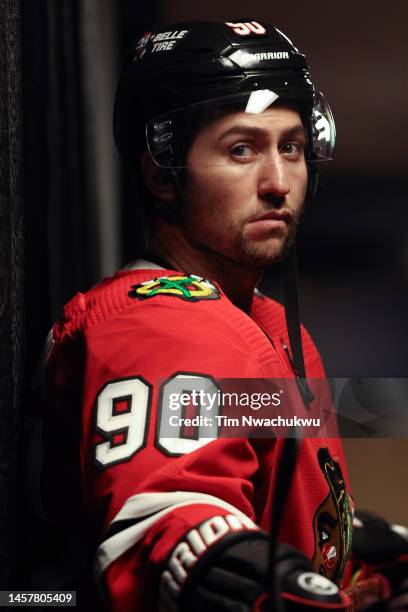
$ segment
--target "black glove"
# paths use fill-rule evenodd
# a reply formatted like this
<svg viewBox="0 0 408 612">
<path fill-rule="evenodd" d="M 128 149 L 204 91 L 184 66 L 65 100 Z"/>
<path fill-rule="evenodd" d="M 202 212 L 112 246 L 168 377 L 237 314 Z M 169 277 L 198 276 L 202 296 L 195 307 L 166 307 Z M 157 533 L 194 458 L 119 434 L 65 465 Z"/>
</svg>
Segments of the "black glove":
<svg viewBox="0 0 408 612">
<path fill-rule="evenodd" d="M 319 609 L 344 610 L 348 601 L 339 591 L 336 585 L 326 578 L 314 572 L 310 561 L 294 548 L 288 545 L 279 545 L 275 557 L 275 579 L 270 569 L 269 556 L 269 539 L 266 533 L 256 530 L 246 530 L 227 534 L 209 546 L 193 562 L 188 550 L 185 546 L 189 539 L 189 534 L 175 547 L 163 575 L 159 610 L 164 611 L 193 612 L 234 612 L 273 611 L 275 607 L 270 594 L 273 588 L 281 602 L 281 609 L 286 612 L 298 610 L 312 610 Z M 185 575 L 181 577 L 182 572 L 178 572 L 174 563 L 174 556 L 184 564 Z"/>
<path fill-rule="evenodd" d="M 374 606 L 369 610 L 408 610 L 408 528 L 392 525 L 377 515 L 366 511 L 356 511 L 354 519 L 352 549 L 354 560 L 368 565 L 369 571 L 366 576 L 370 573 L 378 573 L 386 577 L 390 586 L 390 597 L 386 605 L 384 604 Z"/>
</svg>

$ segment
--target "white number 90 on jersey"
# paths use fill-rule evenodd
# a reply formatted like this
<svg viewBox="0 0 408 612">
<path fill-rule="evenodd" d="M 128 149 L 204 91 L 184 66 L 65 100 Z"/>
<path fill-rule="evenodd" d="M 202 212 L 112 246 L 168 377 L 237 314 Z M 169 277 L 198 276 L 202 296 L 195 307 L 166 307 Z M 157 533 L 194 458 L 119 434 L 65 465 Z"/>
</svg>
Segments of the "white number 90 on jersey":
<svg viewBox="0 0 408 612">
<path fill-rule="evenodd" d="M 153 386 L 140 376 L 110 381 L 99 392 L 96 402 L 96 431 L 103 439 L 94 446 L 94 460 L 99 467 L 105 468 L 130 459 L 139 451 L 146 446 L 150 420 L 150 410 Z M 169 425 L 183 415 L 183 405 L 176 408 L 171 405 L 171 398 L 181 394 L 196 393 L 204 389 L 215 396 L 219 389 L 213 380 L 207 376 L 196 374 L 176 374 L 160 386 L 155 444 L 164 453 L 170 455 L 181 455 L 191 452 L 217 438 L 217 427 L 200 424 L 195 429 L 194 436 L 185 436 L 182 424 Z M 204 407 L 198 404 L 197 416 L 204 416 Z M 218 415 L 219 405 L 215 403 L 211 415 Z"/>
</svg>

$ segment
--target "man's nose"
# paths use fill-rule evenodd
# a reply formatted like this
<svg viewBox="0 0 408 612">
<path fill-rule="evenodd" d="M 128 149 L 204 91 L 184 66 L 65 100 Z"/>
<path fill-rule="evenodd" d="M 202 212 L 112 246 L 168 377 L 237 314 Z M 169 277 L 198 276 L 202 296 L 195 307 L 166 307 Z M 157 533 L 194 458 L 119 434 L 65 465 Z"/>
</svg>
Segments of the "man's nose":
<svg viewBox="0 0 408 612">
<path fill-rule="evenodd" d="M 282 199 L 290 192 L 290 186 L 285 161 L 280 154 L 279 151 L 272 151 L 259 162 L 258 187 L 258 193 L 260 198 L 270 198 L 270 197 Z"/>
</svg>

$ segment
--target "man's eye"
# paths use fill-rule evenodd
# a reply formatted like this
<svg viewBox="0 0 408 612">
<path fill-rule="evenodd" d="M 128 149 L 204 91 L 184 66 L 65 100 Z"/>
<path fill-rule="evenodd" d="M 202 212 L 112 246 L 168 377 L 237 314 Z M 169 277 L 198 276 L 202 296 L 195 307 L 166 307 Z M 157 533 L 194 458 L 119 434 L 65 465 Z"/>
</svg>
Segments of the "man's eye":
<svg viewBox="0 0 408 612">
<path fill-rule="evenodd" d="M 304 147 L 301 143 L 297 142 L 289 142 L 282 145 L 281 144 L 280 151 L 281 153 L 291 158 L 296 158 L 300 156 L 303 151 Z"/>
<path fill-rule="evenodd" d="M 232 155 L 236 157 L 238 157 L 247 158 L 252 156 L 255 154 L 254 149 L 250 146 L 246 144 L 238 144 L 231 148 L 230 153 Z"/>
</svg>

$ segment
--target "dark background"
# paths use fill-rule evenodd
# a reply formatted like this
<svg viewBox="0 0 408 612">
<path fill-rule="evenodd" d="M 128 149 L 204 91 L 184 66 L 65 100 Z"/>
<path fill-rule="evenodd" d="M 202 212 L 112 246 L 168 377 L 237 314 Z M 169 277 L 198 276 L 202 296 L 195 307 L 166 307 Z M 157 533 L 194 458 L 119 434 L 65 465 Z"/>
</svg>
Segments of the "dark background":
<svg viewBox="0 0 408 612">
<path fill-rule="evenodd" d="M 74 0 L 22 0 L 21 8 L 24 151 L 25 291 L 25 347 L 23 365 L 23 448 L 33 445 L 29 461 L 23 460 L 24 479 L 32 485 L 29 504 L 36 514 L 42 512 L 36 487 L 40 452 L 36 445 L 42 402 L 36 388 L 36 372 L 44 337 L 65 302 L 78 290 L 84 290 L 128 261 L 137 252 L 141 233 L 136 212 L 138 204 L 122 176 L 111 133 L 112 104 L 121 56 L 133 40 L 152 25 L 193 18 L 235 20 L 241 17 L 270 21 L 283 30 L 308 57 L 314 80 L 332 105 L 338 132 L 336 159 L 324 178 L 317 198 L 306 210 L 299 243 L 303 319 L 318 345 L 330 376 L 408 377 L 407 354 L 408 326 L 407 308 L 408 246 L 407 220 L 408 49 L 406 35 L 408 4 L 402 1 L 391 3 L 387 11 L 380 0 L 293 3 L 254 0 L 249 4 L 240 0 L 198 4 L 186 1 Z M 407 440 L 345 441 L 357 504 L 374 507 L 393 520 L 408 523 L 408 493 L 403 485 L 408 462 Z"/>
</svg>

